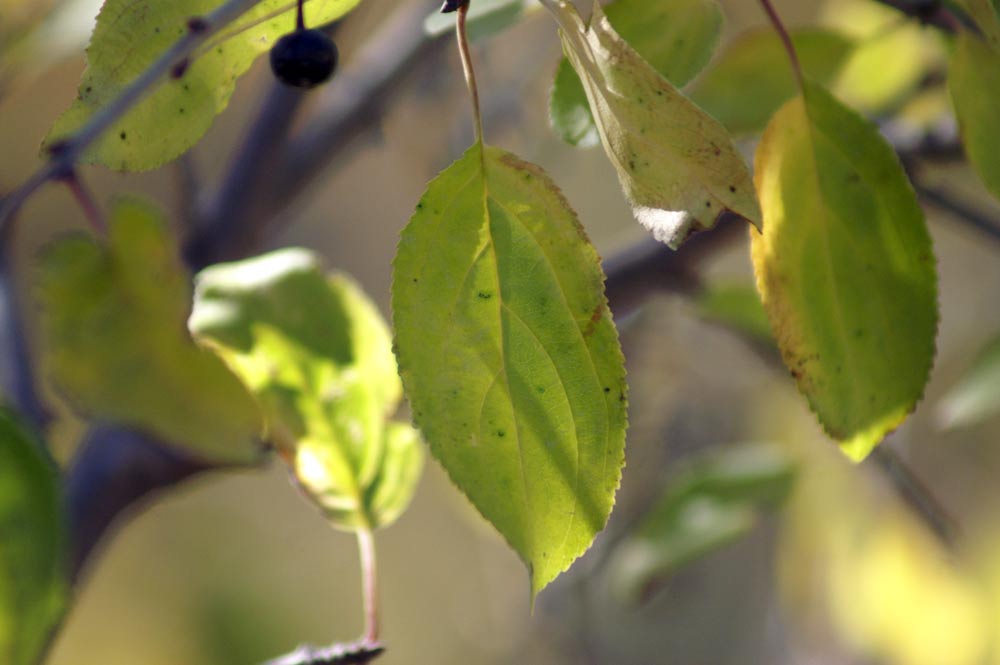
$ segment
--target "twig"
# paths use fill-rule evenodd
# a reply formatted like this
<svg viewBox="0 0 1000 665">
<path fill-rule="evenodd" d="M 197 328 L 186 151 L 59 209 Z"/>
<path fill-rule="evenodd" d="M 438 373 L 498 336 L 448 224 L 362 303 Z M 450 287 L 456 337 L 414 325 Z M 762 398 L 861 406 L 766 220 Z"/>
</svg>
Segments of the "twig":
<svg viewBox="0 0 1000 665">
<path fill-rule="evenodd" d="M 99 236 L 104 236 L 107 232 L 107 223 L 101 210 L 91 193 L 75 170 L 73 170 L 60 179 L 67 185 L 75 200 L 82 210 L 92 230 Z"/>
<path fill-rule="evenodd" d="M 892 482 L 899 495 L 923 522 L 951 552 L 957 548 L 960 532 L 958 524 L 938 500 L 930 489 L 902 460 L 884 441 L 872 452 L 872 458 Z"/>
<path fill-rule="evenodd" d="M 261 1 L 257 0 L 229 0 L 216 10 L 197 21 L 197 29 L 191 29 L 137 78 L 113 101 L 95 113 L 82 128 L 73 135 L 50 147 L 50 159 L 43 167 L 32 175 L 24 184 L 5 199 L 0 207 L 0 227 L 4 226 L 30 195 L 50 180 L 66 177 L 89 146 L 104 134 L 110 126 L 142 100 L 160 80 L 181 64 L 207 39 Z"/>
</svg>

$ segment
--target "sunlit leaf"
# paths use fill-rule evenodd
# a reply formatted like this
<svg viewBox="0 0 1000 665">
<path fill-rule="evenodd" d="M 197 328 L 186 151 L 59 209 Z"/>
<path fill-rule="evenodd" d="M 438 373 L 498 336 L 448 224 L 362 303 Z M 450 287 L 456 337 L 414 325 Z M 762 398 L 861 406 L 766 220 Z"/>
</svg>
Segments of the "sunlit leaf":
<svg viewBox="0 0 1000 665">
<path fill-rule="evenodd" d="M 197 276 L 196 305 L 188 325 L 199 338 L 210 341 L 257 397 L 264 408 L 270 436 L 294 470 L 300 484 L 323 509 L 333 525 L 344 529 L 376 528 L 392 522 L 408 505 L 423 465 L 419 438 L 411 426 L 386 422 L 401 400 L 402 389 L 392 352 L 389 329 L 376 308 L 353 281 L 342 275 L 326 276 L 316 255 L 304 249 L 285 249 L 240 262 L 209 267 Z"/>
<path fill-rule="evenodd" d="M 475 41 L 493 35 L 515 24 L 523 15 L 527 5 L 527 0 L 478 0 L 470 3 L 467 18 L 468 39 Z M 455 29 L 455 14 L 435 11 L 424 20 L 424 30 L 429 36 L 436 37 Z"/>
<path fill-rule="evenodd" d="M 696 301 L 699 315 L 704 318 L 731 328 L 747 337 L 753 341 L 770 345 L 773 341 L 770 324 L 758 294 L 752 286 L 737 284 L 729 285 L 712 285 L 699 294 Z"/>
<path fill-rule="evenodd" d="M 688 91 L 690 98 L 734 133 L 745 134 L 760 132 L 782 104 L 796 95 L 797 90 L 786 52 L 773 29 L 751 30 L 733 40 Z M 827 85 L 833 81 L 854 47 L 854 41 L 839 33 L 817 27 L 792 31 L 792 37 L 803 71 L 816 82 Z"/>
<path fill-rule="evenodd" d="M 937 417 L 943 427 L 950 428 L 974 425 L 1000 412 L 1000 337 L 992 341 L 980 352 L 976 361 L 970 370 L 950 389 L 937 406 Z"/>
<path fill-rule="evenodd" d="M 67 574 L 64 564 L 64 521 L 58 487 L 58 473 L 54 464 L 44 453 L 40 443 L 26 433 L 13 415 L 0 409 L 0 534 L 2 541 L 0 548 L 0 661 L 8 665 L 35 665 L 67 602 Z"/>
<path fill-rule="evenodd" d="M 169 78 L 109 129 L 106 134 L 85 153 L 83 161 L 123 171 L 145 171 L 175 159 L 196 144 L 228 104 L 238 78 L 247 71 L 257 56 L 268 51 L 276 40 L 294 28 L 294 2 L 287 0 L 263 0 L 235 23 L 207 43 L 180 78 Z M 46 146 L 78 129 L 99 109 L 103 108 L 188 30 L 188 19 L 206 14 L 220 5 L 218 0 L 172 0 L 164 3 L 151 0 L 107 0 L 102 8 L 87 54 L 88 65 L 79 88 L 78 98 L 56 122 L 46 140 Z M 360 0 L 309 0 L 306 11 L 307 22 L 311 27 L 333 21 L 355 7 Z"/>
<path fill-rule="evenodd" d="M 236 463 L 252 463 L 261 457 L 259 408 L 238 380 L 213 353 L 197 346 L 184 328 L 191 301 L 189 280 L 178 258 L 176 246 L 159 214 L 138 201 L 124 200 L 116 203 L 106 245 L 82 235 L 70 236 L 52 245 L 42 257 L 39 293 L 43 306 L 43 325 L 49 369 L 55 383 L 74 408 L 86 417 L 124 423 L 151 430 L 168 442 L 209 460 Z"/>
<path fill-rule="evenodd" d="M 970 162 L 994 196 L 1000 197 L 1000 115 L 997 111 L 1000 106 L 1000 46 L 994 45 L 972 34 L 964 32 L 957 36 L 949 67 L 949 87 L 961 133 L 964 148 Z"/>
<path fill-rule="evenodd" d="M 716 0 L 616 0 L 604 8 L 608 19 L 621 38 L 626 42 L 655 69 L 675 86 L 681 87 L 697 74 L 708 62 L 717 45 L 722 26 L 722 14 Z M 563 57 L 558 67 L 550 101 L 550 120 L 555 131 L 568 143 L 582 147 L 597 146 L 600 142 L 600 136 L 592 114 L 583 85 L 569 61 Z"/>
<path fill-rule="evenodd" d="M 603 291 L 603 276 L 597 255 L 558 189 L 541 170 L 501 150 L 477 144 L 432 182 L 403 233 L 394 265 L 393 314 L 398 362 L 415 419 L 435 456 L 475 506 L 500 532 L 530 568 L 532 595 L 547 585 L 588 548 L 609 517 L 624 460 L 626 382 L 621 352 Z"/>
<path fill-rule="evenodd" d="M 637 219 L 659 239 L 675 249 L 695 231 L 711 228 L 725 211 L 733 212 L 759 227 L 761 217 L 747 167 L 724 127 L 688 100 L 618 36 L 596 2 L 589 28 L 571 6 L 562 2 L 552 10 L 560 24 L 564 50 L 584 85 L 591 109 L 595 114 L 602 142 Z"/>
<path fill-rule="evenodd" d="M 794 472 L 793 463 L 779 447 L 765 444 L 745 444 L 704 454 L 688 462 L 684 470 L 668 483 L 666 492 L 652 509 L 644 516 L 632 535 L 620 544 L 612 555 L 609 567 L 616 591 L 623 600 L 634 602 L 641 599 L 657 581 L 746 534 L 755 524 L 761 509 L 774 506 L 783 501 L 791 489 Z"/>
<path fill-rule="evenodd" d="M 764 234 L 752 233 L 752 256 L 759 290 L 784 360 L 827 432 L 855 459 L 863 459 L 885 435 L 901 423 L 921 398 L 934 356 L 937 317 L 935 259 L 922 213 L 895 153 L 873 126 L 816 85 L 808 84 L 803 95 L 786 104 L 771 121 L 757 151 L 755 179 L 765 218 Z"/>
</svg>

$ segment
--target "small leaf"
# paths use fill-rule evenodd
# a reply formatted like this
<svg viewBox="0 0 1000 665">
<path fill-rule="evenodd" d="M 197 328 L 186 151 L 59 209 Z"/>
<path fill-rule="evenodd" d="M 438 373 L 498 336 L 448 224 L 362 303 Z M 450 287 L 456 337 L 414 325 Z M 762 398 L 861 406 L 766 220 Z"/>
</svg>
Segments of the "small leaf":
<svg viewBox="0 0 1000 665">
<path fill-rule="evenodd" d="M 154 169 L 176 158 L 196 144 L 228 104 L 238 78 L 247 71 L 257 56 L 267 51 L 275 41 L 294 28 L 294 3 L 287 0 L 263 0 L 220 34 L 210 39 L 180 78 L 169 78 L 123 117 L 85 153 L 82 161 L 122 171 L 142 171 Z M 219 5 L 218 0 L 172 0 L 163 3 L 152 0 L 107 0 L 102 7 L 87 53 L 88 65 L 73 104 L 55 123 L 44 143 L 48 146 L 78 130 L 98 110 L 104 108 L 159 57 L 187 32 L 189 19 L 206 14 Z M 310 26 L 326 24 L 345 14 L 356 6 L 360 0 L 309 0 L 305 16 Z"/>
<path fill-rule="evenodd" d="M 626 383 L 622 355 L 603 291 L 603 276 L 597 254 L 558 189 L 541 170 L 502 150 L 477 144 L 432 182 L 402 235 L 394 265 L 392 308 L 400 372 L 416 421 L 436 458 L 484 517 L 496 527 L 529 567 L 533 597 L 586 550 L 609 517 L 624 461 Z"/>
<path fill-rule="evenodd" d="M 970 162 L 993 195 L 1000 199 L 1000 115 L 997 111 L 1000 100 L 1000 48 L 966 32 L 957 35 L 949 67 L 949 87 L 962 137 L 962 141 Z"/>
<path fill-rule="evenodd" d="M 8 665 L 35 665 L 66 606 L 68 584 L 64 561 L 64 518 L 61 507 L 56 467 L 43 451 L 42 445 L 26 432 L 11 413 L 0 409 L 0 532 L 2 539 L 0 550 L 0 661 Z"/>
<path fill-rule="evenodd" d="M 498 33 L 516 23 L 523 16 L 526 6 L 526 0 L 476 0 L 469 5 L 467 20 L 468 33 L 470 41 L 476 41 Z M 455 29 L 455 21 L 454 14 L 435 11 L 424 20 L 424 31 L 428 36 L 437 37 Z"/>
<path fill-rule="evenodd" d="M 135 200 L 116 203 L 106 246 L 79 234 L 54 243 L 42 256 L 40 294 L 43 307 L 43 328 L 51 377 L 74 408 L 86 417 L 109 420 L 145 428 L 198 456 L 222 463 L 253 463 L 261 458 L 259 408 L 234 375 L 211 352 L 196 345 L 183 327 L 190 307 L 190 285 L 164 222 L 153 209 Z"/>
<path fill-rule="evenodd" d="M 717 45 L 722 26 L 722 14 L 716 0 L 616 0 L 604 8 L 608 19 L 620 36 L 657 71 L 675 86 L 683 86 L 707 64 Z M 550 102 L 550 120 L 557 134 L 573 146 L 586 147 L 599 145 L 600 138 L 583 85 L 569 61 L 563 57 L 558 67 Z"/>
<path fill-rule="evenodd" d="M 698 296 L 696 302 L 699 315 L 704 318 L 734 329 L 756 342 L 773 346 L 773 337 L 768 319 L 758 294 L 752 286 L 734 284 L 711 286 Z"/>
<path fill-rule="evenodd" d="M 936 415 L 943 428 L 954 428 L 975 425 L 1000 412 L 1000 337 L 992 340 L 979 354 L 974 364 L 964 376 L 950 389 L 937 406 Z"/>
<path fill-rule="evenodd" d="M 748 134 L 760 132 L 777 109 L 798 93 L 787 54 L 773 29 L 760 29 L 746 32 L 728 44 L 724 51 L 696 81 L 688 92 L 691 99 L 735 134 Z M 854 47 L 853 41 L 837 32 L 816 28 L 795 30 L 791 36 L 803 70 L 815 82 L 826 85 L 832 82 Z"/>
<path fill-rule="evenodd" d="M 561 2 L 555 10 L 566 54 L 584 84 L 591 109 L 595 114 L 603 143 L 637 219 L 659 239 L 675 249 L 694 232 L 712 227 L 724 212 L 733 212 L 759 227 L 760 214 L 747 166 L 722 126 L 687 99 L 617 35 L 597 3 L 588 28 L 572 6 Z"/>
<path fill-rule="evenodd" d="M 922 395 L 933 360 L 937 320 L 936 279 L 933 251 L 921 209 L 893 150 L 871 124 L 816 85 L 808 84 L 803 95 L 789 102 L 772 119 L 757 151 L 755 179 L 766 221 L 763 234 L 751 234 L 753 262 L 759 289 L 785 363 L 826 430 L 854 460 L 863 459 L 885 436 L 905 419 Z"/>
<path fill-rule="evenodd" d="M 704 454 L 686 464 L 685 469 L 672 480 L 668 489 L 654 507 L 644 516 L 633 534 L 618 546 L 609 562 L 610 574 L 618 595 L 627 602 L 635 602 L 643 598 L 657 581 L 672 574 L 682 567 L 738 539 L 750 531 L 757 521 L 761 509 L 774 507 L 784 501 L 791 489 L 794 471 L 791 460 L 778 447 L 765 444 L 745 444 Z"/>
<path fill-rule="evenodd" d="M 304 249 L 285 249 L 248 260 L 209 267 L 197 276 L 196 306 L 188 323 L 195 335 L 213 344 L 256 396 L 265 409 L 270 436 L 290 463 L 301 485 L 322 508 L 333 525 L 347 530 L 376 528 L 392 522 L 407 507 L 422 469 L 422 451 L 417 433 L 408 425 L 386 422 L 401 400 L 402 390 L 391 348 L 390 332 L 378 311 L 353 281 L 342 275 L 326 276 L 316 255 Z"/>
</svg>

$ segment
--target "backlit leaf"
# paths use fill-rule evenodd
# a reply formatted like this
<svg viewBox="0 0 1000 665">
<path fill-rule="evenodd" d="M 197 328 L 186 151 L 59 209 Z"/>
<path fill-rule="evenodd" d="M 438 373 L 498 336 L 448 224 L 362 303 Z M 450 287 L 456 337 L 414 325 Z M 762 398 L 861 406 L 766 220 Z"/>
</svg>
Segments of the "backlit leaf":
<svg viewBox="0 0 1000 665">
<path fill-rule="evenodd" d="M 147 429 L 198 456 L 219 462 L 251 463 L 262 456 L 260 411 L 243 386 L 216 356 L 195 344 L 185 328 L 191 300 L 189 279 L 178 258 L 176 246 L 159 214 L 144 204 L 129 200 L 116 203 L 106 245 L 81 234 L 58 241 L 42 255 L 40 292 L 48 364 L 54 382 L 75 409 L 84 416 L 128 424 Z"/>
<path fill-rule="evenodd" d="M 782 104 L 796 95 L 797 90 L 786 52 L 773 29 L 768 28 L 749 31 L 733 40 L 688 91 L 690 98 L 735 134 L 759 133 Z M 792 37 L 803 71 L 812 79 L 821 84 L 832 83 L 854 46 L 852 40 L 836 32 L 817 28 L 792 31 Z"/>
<path fill-rule="evenodd" d="M 322 508 L 333 525 L 345 529 L 372 529 L 393 521 L 408 505 L 422 467 L 422 451 L 417 433 L 408 425 L 386 422 L 401 400 L 402 389 L 391 347 L 389 329 L 376 308 L 353 281 L 343 275 L 326 276 L 317 257 L 305 249 L 286 249 L 243 261 L 209 267 L 197 276 L 196 305 L 188 325 L 198 337 L 211 342 L 264 406 L 270 436 L 292 468 L 302 486 Z"/>
<path fill-rule="evenodd" d="M 54 464 L 44 453 L 41 444 L 28 435 L 11 413 L 0 409 L 0 534 L 2 538 L 0 549 L 0 661 L 8 665 L 35 665 L 66 605 L 67 597 L 67 574 L 64 564 L 64 521 L 58 486 L 59 475 Z"/>
<path fill-rule="evenodd" d="M 247 71 L 254 60 L 294 27 L 294 2 L 287 0 L 263 0 L 220 34 L 210 39 L 180 78 L 169 78 L 121 119 L 84 154 L 83 161 L 123 171 L 145 171 L 175 159 L 197 143 L 228 104 L 238 78 Z M 152 0 L 107 0 L 102 7 L 87 53 L 88 64 L 75 101 L 55 123 L 46 140 L 46 146 L 76 131 L 97 111 L 110 102 L 188 30 L 188 20 L 208 13 L 219 5 L 219 0 L 172 0 L 163 3 Z M 309 0 L 306 11 L 307 24 L 314 27 L 334 20 L 353 9 L 360 0 Z"/>
<path fill-rule="evenodd" d="M 588 28 L 572 6 L 562 2 L 552 8 L 560 25 L 564 51 L 583 82 L 606 151 L 637 219 L 659 239 L 675 249 L 695 231 L 711 228 L 724 212 L 733 212 L 759 227 L 760 215 L 748 168 L 723 126 L 693 104 L 638 55 L 614 30 L 596 2 Z"/>
<path fill-rule="evenodd" d="M 752 233 L 752 256 L 759 289 L 784 361 L 824 427 L 852 459 L 861 460 L 912 411 L 922 394 L 933 361 L 937 320 L 935 261 L 923 214 L 895 154 L 873 125 L 841 104 L 819 86 L 808 84 L 804 94 L 787 103 L 772 119 L 757 151 L 755 180 L 765 218 L 764 234 Z"/>
<path fill-rule="evenodd" d="M 610 515 L 624 460 L 626 382 L 622 355 L 603 291 L 603 276 L 596 253 L 560 192 L 541 170 L 502 150 L 477 144 L 432 182 L 402 235 L 394 265 L 393 312 L 397 358 L 414 417 L 432 451 L 461 490 L 506 539 L 529 567 L 533 597 L 588 548 Z"/>
<path fill-rule="evenodd" d="M 608 19 L 619 35 L 655 69 L 675 86 L 683 86 L 707 64 L 717 45 L 722 26 L 722 14 L 716 0 L 616 0 L 604 8 Z M 569 61 L 563 57 L 558 67 L 550 101 L 550 120 L 555 131 L 568 143 L 582 147 L 597 146 L 601 141 L 583 85 Z"/>
</svg>

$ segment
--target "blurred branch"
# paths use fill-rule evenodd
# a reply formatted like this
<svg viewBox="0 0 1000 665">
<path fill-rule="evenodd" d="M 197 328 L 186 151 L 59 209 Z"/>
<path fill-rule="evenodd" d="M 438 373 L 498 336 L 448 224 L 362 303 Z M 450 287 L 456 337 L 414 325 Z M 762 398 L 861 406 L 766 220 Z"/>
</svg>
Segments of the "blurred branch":
<svg viewBox="0 0 1000 665">
<path fill-rule="evenodd" d="M 956 549 L 959 541 L 960 531 L 959 526 L 938 500 L 928 486 L 924 483 L 920 479 L 884 441 L 872 452 L 872 457 L 878 466 L 892 482 L 898 494 L 922 520 L 927 527 L 951 552 Z"/>
<path fill-rule="evenodd" d="M 22 309 L 13 270 L 13 246 L 14 224 L 0 230 L 0 396 L 40 433 L 50 419 L 50 415 L 38 393 L 32 361 L 24 334 Z"/>
<path fill-rule="evenodd" d="M 33 193 L 47 182 L 68 177 L 87 148 L 100 137 L 118 119 L 130 110 L 146 96 L 161 79 L 185 63 L 192 54 L 212 36 L 262 0 L 229 0 L 205 17 L 192 17 L 187 30 L 181 38 L 126 88 L 115 100 L 95 113 L 79 131 L 49 147 L 49 160 L 20 187 L 0 202 L 0 228 L 6 226 L 13 215 Z"/>
<path fill-rule="evenodd" d="M 957 32 L 964 27 L 978 33 L 979 29 L 973 20 L 960 9 L 942 0 L 876 0 L 874 1 L 897 10 L 904 14 L 917 20 L 923 24 L 933 26 L 948 32 Z"/>
<path fill-rule="evenodd" d="M 950 193 L 944 189 L 923 184 L 915 177 L 913 183 L 916 192 L 920 198 L 956 219 L 973 228 L 995 241 L 1000 242 L 1000 221 L 956 198 Z"/>
<path fill-rule="evenodd" d="M 75 455 L 65 481 L 64 498 L 70 529 L 70 577 L 75 581 L 111 524 L 153 497 L 158 490 L 169 488 L 194 475 L 213 467 L 185 456 L 145 433 L 120 426 L 98 424 L 91 427 Z"/>
</svg>

